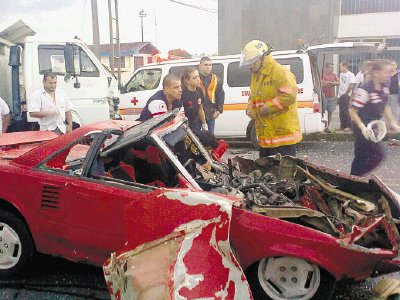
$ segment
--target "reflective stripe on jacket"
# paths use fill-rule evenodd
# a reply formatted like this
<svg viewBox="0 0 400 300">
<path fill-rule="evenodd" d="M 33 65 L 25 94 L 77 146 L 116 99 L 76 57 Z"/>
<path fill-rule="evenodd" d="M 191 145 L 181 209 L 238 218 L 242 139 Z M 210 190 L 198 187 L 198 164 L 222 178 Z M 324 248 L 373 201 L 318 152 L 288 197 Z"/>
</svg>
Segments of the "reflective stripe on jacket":
<svg viewBox="0 0 400 300">
<path fill-rule="evenodd" d="M 297 93 L 297 87 L 294 75 L 286 68 L 275 61 L 270 54 L 264 58 L 262 67 L 258 73 L 252 75 L 251 86 L 251 94 L 247 108 L 257 115 L 255 119 L 257 138 L 258 136 L 259 145 L 264 148 L 271 148 L 295 144 L 301 141 L 302 137 L 297 110 L 297 103 L 296 99 Z M 265 105 L 269 113 L 265 116 L 260 116 L 259 109 Z"/>
<path fill-rule="evenodd" d="M 215 74 L 211 74 L 211 80 L 209 85 L 207 89 L 207 94 L 206 93 L 205 88 L 202 81 L 200 79 L 200 87 L 203 92 L 204 95 L 209 95 L 208 96 L 208 97 L 212 103 L 215 103 L 215 95 L 217 87 L 218 81 L 218 79 L 216 75 Z"/>
</svg>

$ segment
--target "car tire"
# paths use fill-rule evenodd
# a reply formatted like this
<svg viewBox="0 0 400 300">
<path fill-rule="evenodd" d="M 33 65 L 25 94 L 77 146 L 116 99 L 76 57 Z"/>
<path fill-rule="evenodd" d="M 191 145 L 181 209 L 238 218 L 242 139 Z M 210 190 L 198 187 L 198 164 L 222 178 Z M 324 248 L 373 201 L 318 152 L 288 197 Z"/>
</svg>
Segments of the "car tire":
<svg viewBox="0 0 400 300">
<path fill-rule="evenodd" d="M 292 299 L 300 300 L 319 299 L 329 300 L 334 292 L 336 282 L 332 276 L 318 266 L 304 260 L 292 257 L 273 257 L 271 258 L 265 258 L 260 261 L 253 264 L 246 270 L 246 274 L 254 299 L 271 299 L 275 300 Z"/>
<path fill-rule="evenodd" d="M 29 266 L 33 259 L 34 249 L 33 241 L 30 233 L 23 221 L 17 215 L 5 210 L 0 210 L 0 278 L 12 277 L 18 274 Z"/>
<path fill-rule="evenodd" d="M 256 135 L 256 130 L 255 121 L 254 120 L 250 121 L 252 122 L 250 129 L 250 139 L 252 144 L 256 150 L 259 150 L 260 148 L 258 141 L 257 134 Z"/>
</svg>

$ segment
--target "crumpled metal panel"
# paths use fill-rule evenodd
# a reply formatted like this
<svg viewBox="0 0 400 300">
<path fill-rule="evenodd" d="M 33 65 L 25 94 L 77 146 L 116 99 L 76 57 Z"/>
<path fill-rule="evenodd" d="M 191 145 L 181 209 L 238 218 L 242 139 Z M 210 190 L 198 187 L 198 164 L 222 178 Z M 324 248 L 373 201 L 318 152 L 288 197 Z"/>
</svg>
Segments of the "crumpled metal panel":
<svg viewBox="0 0 400 300">
<path fill-rule="evenodd" d="M 330 235 L 335 238 L 337 245 L 344 249 L 360 253 L 360 263 L 363 254 L 381 256 L 390 255 L 395 256 L 398 252 L 399 234 L 392 214 L 398 214 L 398 201 L 379 179 L 374 177 L 369 181 L 363 178 L 356 178 L 326 168 L 322 168 L 297 158 L 276 156 L 259 159 L 254 162 L 243 158 L 235 158 L 234 162 L 244 174 L 254 174 L 257 170 L 261 174 L 271 174 L 272 181 L 271 186 L 280 180 L 296 180 L 302 188 L 298 198 L 290 202 L 259 204 L 255 203 L 250 207 L 253 212 L 260 213 L 269 217 L 275 218 L 302 225 Z M 392 264 L 382 263 L 379 268 L 379 272 L 384 272 L 393 268 Z M 240 261 L 247 260 L 243 255 L 240 250 Z M 356 278 L 366 278 L 360 271 Z M 308 257 L 313 261 L 317 257 Z M 359 188 L 360 184 L 366 188 Z"/>
<path fill-rule="evenodd" d="M 104 264 L 103 268 L 108 289 L 112 299 L 200 299 L 253 299 L 246 279 L 230 248 L 229 235 L 229 230 L 231 214 L 224 203 L 225 207 L 216 211 L 214 206 L 209 206 L 209 210 L 215 212 L 215 217 L 207 220 L 195 220 L 178 226 L 174 231 L 162 238 L 143 244 L 132 250 L 124 250 L 118 255 L 114 253 L 108 261 Z"/>
</svg>

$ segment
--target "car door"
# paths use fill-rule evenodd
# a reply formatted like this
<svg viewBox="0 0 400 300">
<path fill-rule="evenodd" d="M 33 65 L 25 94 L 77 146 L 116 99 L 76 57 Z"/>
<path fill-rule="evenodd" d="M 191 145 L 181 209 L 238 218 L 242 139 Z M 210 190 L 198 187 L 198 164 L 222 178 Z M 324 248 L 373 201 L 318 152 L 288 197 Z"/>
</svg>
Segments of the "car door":
<svg viewBox="0 0 400 300">
<path fill-rule="evenodd" d="M 106 182 L 100 179 L 76 178 L 68 182 L 65 188 L 68 195 L 65 200 L 67 201 L 67 211 L 65 217 L 65 223 L 69 226 L 68 233 L 69 231 L 68 241 L 72 251 L 68 254 L 75 260 L 89 260 L 97 264 L 103 263 L 105 259 L 109 257 L 112 252 L 122 249 L 126 241 L 125 236 L 125 225 L 126 217 L 125 212 L 128 207 L 135 206 L 135 202 L 143 202 L 149 190 L 139 187 L 131 187 L 116 183 Z"/>
<path fill-rule="evenodd" d="M 124 210 L 127 205 L 131 205 L 132 201 L 141 201 L 148 191 L 147 188 L 131 187 L 116 183 L 105 183 L 104 180 L 86 177 L 84 170 L 93 166 L 94 157 L 98 154 L 100 147 L 104 147 L 104 135 L 94 132 L 58 151 L 37 167 L 39 174 L 34 186 L 30 186 L 36 198 L 35 202 L 39 204 L 36 211 L 36 217 L 42 222 L 36 222 L 38 227 L 34 231 L 40 233 L 37 245 L 39 251 L 54 255 L 58 255 L 76 261 L 84 261 L 95 264 L 100 264 L 113 252 L 121 248 L 125 244 L 124 233 Z"/>
<path fill-rule="evenodd" d="M 337 55 L 353 53 L 360 52 L 377 53 L 381 52 L 386 48 L 386 44 L 378 42 L 346 42 L 342 43 L 322 44 L 321 45 L 311 46 L 306 49 L 310 57 L 311 70 L 313 78 L 314 88 L 317 86 L 320 87 L 319 78 L 322 75 L 325 62 L 326 55 Z M 322 69 L 318 71 L 318 62 L 317 57 L 322 55 L 323 60 L 322 63 Z M 316 93 L 321 94 L 320 88 L 318 91 L 313 91 Z"/>
<path fill-rule="evenodd" d="M 304 95 L 312 94 L 314 98 L 319 100 L 320 108 L 324 106 L 324 102 L 325 100 L 322 92 L 320 80 L 324 71 L 324 67 L 326 60 L 326 55 L 338 55 L 359 52 L 378 53 L 384 50 L 386 46 L 384 43 L 374 42 L 346 42 L 340 43 L 324 44 L 308 47 L 305 53 L 307 53 L 309 57 L 309 67 L 305 65 L 304 72 L 305 82 L 303 85 L 302 90 Z M 317 111 L 313 110 L 313 115 L 309 114 L 304 117 L 306 117 L 304 124 L 305 132 L 310 133 L 320 131 L 324 128 L 323 124 L 315 121 L 313 117 Z M 321 116 L 326 119 L 323 109 L 319 109 Z M 322 68 L 318 67 L 322 65 Z"/>
</svg>

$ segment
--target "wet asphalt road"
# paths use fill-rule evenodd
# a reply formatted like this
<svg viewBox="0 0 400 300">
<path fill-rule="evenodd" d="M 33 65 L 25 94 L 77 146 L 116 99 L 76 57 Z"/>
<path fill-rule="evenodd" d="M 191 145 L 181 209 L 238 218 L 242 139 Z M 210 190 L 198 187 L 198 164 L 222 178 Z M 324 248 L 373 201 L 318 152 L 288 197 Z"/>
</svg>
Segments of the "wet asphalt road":
<svg viewBox="0 0 400 300">
<path fill-rule="evenodd" d="M 81 264 L 69 262 L 62 259 L 41 255 L 35 261 L 32 271 L 21 279 L 5 280 L 0 280 L 0 299 L 38 299 L 109 299 L 103 275 L 102 269 Z M 353 154 L 353 142 L 333 142 L 315 141 L 301 143 L 298 148 L 298 156 L 305 158 L 314 163 L 345 172 L 349 172 Z M 394 190 L 400 193 L 400 166 L 399 162 L 400 152 L 400 146 L 389 146 L 386 142 L 387 157 L 381 167 L 377 169 L 375 173 Z M 370 279 L 364 282 L 346 286 L 337 286 L 333 299 L 363 300 L 369 298 L 371 289 L 378 279 Z M 231 149 L 229 154 L 253 158 L 258 157 L 257 152 L 247 149 Z M 391 276 L 400 278 L 400 274 L 392 274 Z"/>
<path fill-rule="evenodd" d="M 350 173 L 352 159 L 353 159 L 353 141 L 339 141 L 335 142 L 329 141 L 307 141 L 299 144 L 297 148 L 297 156 L 301 158 L 306 159 L 313 163 L 346 173 Z M 392 189 L 400 194 L 400 145 L 393 145 L 389 142 L 384 142 L 386 157 L 379 168 L 378 168 L 373 172 Z M 258 152 L 248 149 L 230 149 L 230 155 L 234 156 L 239 155 L 243 157 L 253 159 L 258 158 Z"/>
</svg>

